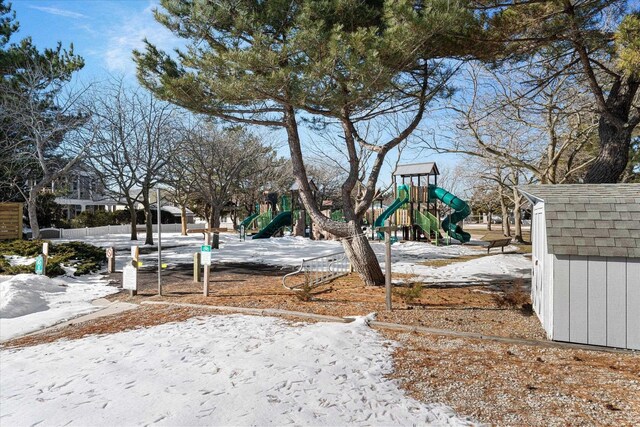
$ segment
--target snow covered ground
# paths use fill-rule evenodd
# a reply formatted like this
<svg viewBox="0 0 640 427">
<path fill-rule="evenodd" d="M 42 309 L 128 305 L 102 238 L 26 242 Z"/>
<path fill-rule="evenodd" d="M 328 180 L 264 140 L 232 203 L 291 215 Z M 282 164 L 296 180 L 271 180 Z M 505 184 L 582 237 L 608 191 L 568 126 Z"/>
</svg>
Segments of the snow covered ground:
<svg viewBox="0 0 640 427">
<path fill-rule="evenodd" d="M 118 288 L 106 286 L 106 282 L 96 275 L 88 276 L 63 276 L 54 279 L 33 274 L 22 274 L 14 276 L 0 276 L 0 341 L 41 329 L 71 318 L 93 311 L 97 309 L 90 301 L 117 292 Z"/>
<path fill-rule="evenodd" d="M 529 258 L 518 254 L 503 254 L 438 268 L 424 266 L 419 263 L 431 259 L 448 259 L 466 255 L 483 254 L 476 248 L 461 245 L 437 246 L 421 242 L 405 242 L 392 245 L 393 272 L 415 274 L 425 282 L 499 279 L 514 277 L 529 277 L 531 262 Z M 314 241 L 300 237 L 288 237 L 240 241 L 236 234 L 220 234 L 220 249 L 213 252 L 213 262 L 230 263 L 259 263 L 287 267 L 299 266 L 301 260 L 343 251 L 341 243 L 336 241 Z M 162 235 L 163 249 L 163 260 L 169 267 L 176 264 L 192 262 L 194 252 L 199 251 L 203 241 L 202 234 L 182 236 L 178 233 L 168 233 Z M 114 246 L 117 251 L 116 266 L 119 270 L 130 257 L 130 248 L 132 244 L 127 234 L 88 237 L 90 243 L 104 247 Z M 140 256 L 144 266 L 157 266 L 157 252 Z M 372 246 L 380 261 L 384 260 L 384 244 L 380 242 L 372 242 Z M 141 248 L 144 241 L 139 241 Z"/>
<path fill-rule="evenodd" d="M 15 350 L 0 350 L 0 425 L 46 425 L 346 425 L 467 425 L 472 422 L 455 414 L 451 408 L 438 404 L 426 405 L 407 397 L 395 382 L 383 378 L 393 370 L 391 355 L 394 343 L 386 342 L 361 319 L 351 324 L 289 324 L 279 319 L 235 315 L 200 318 L 120 333 L 59 342 Z M 116 291 L 97 275 L 75 277 L 70 274 L 54 279 L 24 273 L 17 276 L 0 276 L 0 341 L 30 332 L 97 309 L 89 302 Z M 477 248 L 457 245 L 443 246 L 411 242 L 392 245 L 393 271 L 416 274 L 424 282 L 502 279 L 529 276 L 530 260 L 521 254 L 498 254 L 436 268 L 422 265 L 422 261 L 481 254 Z M 239 241 L 236 235 L 222 234 L 220 250 L 214 251 L 214 262 L 261 263 L 285 267 L 297 266 L 301 259 L 343 251 L 339 241 L 315 241 L 294 237 Z M 183 236 L 172 233 L 163 235 L 163 262 L 172 265 L 188 263 L 203 242 L 201 235 Z M 103 247 L 116 246 L 118 270 L 129 259 L 131 242 L 127 234 L 85 238 L 90 243 Z M 141 245 L 143 266 L 157 266 L 157 252 Z M 373 242 L 374 251 L 382 261 L 384 250 L 383 243 Z M 30 258 L 11 257 L 10 262 L 24 264 L 34 262 Z"/>
<path fill-rule="evenodd" d="M 97 309 L 89 302 L 117 291 L 96 275 L 75 277 L 70 270 L 68 275 L 53 279 L 34 275 L 0 276 L 0 340 L 4 340 L 48 326 Z M 431 267 L 420 264 L 425 260 L 454 258 L 465 255 L 479 254 L 478 249 L 463 245 L 440 246 L 417 242 L 395 243 L 392 248 L 393 272 L 417 275 L 420 282 L 453 282 L 528 277 L 530 273 L 530 258 L 516 254 L 499 254 L 441 267 Z M 302 258 L 310 258 L 342 251 L 342 243 L 335 241 L 314 241 L 299 237 L 289 237 L 240 241 L 235 234 L 221 234 L 221 248 L 213 253 L 214 262 L 229 263 L 260 263 L 285 267 L 298 266 Z M 199 250 L 203 242 L 202 235 L 181 236 L 177 233 L 169 233 L 162 236 L 163 246 L 163 262 L 170 266 L 192 262 L 193 253 Z M 116 266 L 119 270 L 130 257 L 131 242 L 127 234 L 86 237 L 87 242 L 103 247 L 115 246 L 117 250 Z M 157 254 L 154 247 L 150 247 L 150 253 L 140 255 L 144 266 L 157 266 Z M 11 256 L 6 258 L 13 264 L 33 264 L 33 258 Z M 372 246 L 379 259 L 383 261 L 384 247 L 383 243 L 373 241 Z"/>
<path fill-rule="evenodd" d="M 4 255 L 5 258 L 11 266 L 24 265 L 30 265 L 35 263 L 35 258 L 26 257 L 17 255 Z"/>
<path fill-rule="evenodd" d="M 361 319 L 351 324 L 320 323 L 289 326 L 280 319 L 231 315 L 201 318 L 114 334 L 53 343 L 17 350 L 0 350 L 2 373 L 0 377 L 1 423 L 8 426 L 37 425 L 151 425 L 417 425 L 470 425 L 470 420 L 455 415 L 451 408 L 437 404 L 427 405 L 407 397 L 394 381 L 385 379 L 384 375 L 392 371 L 392 343 L 386 342 Z"/>
<path fill-rule="evenodd" d="M 441 267 L 430 267 L 424 266 L 410 267 L 418 276 L 418 281 L 434 282 L 486 280 L 487 281 L 494 280 L 520 278 L 530 277 L 531 269 L 531 259 L 523 255 L 513 254 L 504 254 L 501 253 L 471 260 L 464 262 L 451 264 Z"/>
</svg>

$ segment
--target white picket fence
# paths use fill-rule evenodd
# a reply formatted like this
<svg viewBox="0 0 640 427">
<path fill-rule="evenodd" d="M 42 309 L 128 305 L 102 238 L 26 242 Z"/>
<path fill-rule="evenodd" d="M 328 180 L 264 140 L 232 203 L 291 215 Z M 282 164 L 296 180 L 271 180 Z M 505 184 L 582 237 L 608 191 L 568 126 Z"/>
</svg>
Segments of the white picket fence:
<svg viewBox="0 0 640 427">
<path fill-rule="evenodd" d="M 129 234 L 131 228 L 129 224 L 124 225 L 112 225 L 97 227 L 70 229 L 60 229 L 60 239 L 72 239 L 90 236 L 98 236 L 110 234 Z M 181 224 L 162 224 L 162 232 L 181 232 Z M 138 230 L 144 230 L 144 224 L 138 225 Z M 153 224 L 153 231 L 157 233 L 157 225 Z M 193 223 L 189 225 L 193 228 Z"/>
</svg>

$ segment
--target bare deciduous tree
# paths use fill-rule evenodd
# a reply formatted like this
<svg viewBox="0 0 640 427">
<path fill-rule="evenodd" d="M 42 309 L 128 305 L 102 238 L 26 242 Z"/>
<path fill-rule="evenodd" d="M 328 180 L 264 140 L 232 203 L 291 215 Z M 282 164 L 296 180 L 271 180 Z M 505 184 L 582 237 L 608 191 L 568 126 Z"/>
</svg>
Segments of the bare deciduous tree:
<svg viewBox="0 0 640 427">
<path fill-rule="evenodd" d="M 242 128 L 236 128 L 224 130 L 218 128 L 209 122 L 204 121 L 193 127 L 187 135 L 181 142 L 176 160 L 185 171 L 192 188 L 191 196 L 198 199 L 206 204 L 209 212 L 209 226 L 215 228 L 220 227 L 222 209 L 233 201 L 235 194 L 240 188 L 241 183 L 258 175 L 265 173 L 278 164 L 278 159 L 274 149 L 253 135 Z M 213 246 L 217 248 L 219 241 L 218 233 L 214 233 Z"/>
<path fill-rule="evenodd" d="M 65 80 L 51 79 L 51 65 L 41 59 L 36 62 L 29 61 L 21 73 L 19 85 L 3 85 L 3 93 L 0 99 L 0 120 L 4 123 L 9 123 L 18 130 L 19 140 L 14 140 L 11 145 L 7 144 L 7 152 L 10 159 L 4 161 L 6 167 L 13 168 L 15 174 L 10 185 L 21 194 L 26 202 L 33 239 L 40 239 L 40 229 L 37 217 L 37 196 L 50 184 L 70 171 L 83 157 L 93 141 L 93 135 L 90 128 L 86 126 L 89 118 L 89 112 L 82 107 L 81 98 L 85 90 L 70 91 Z M 11 173 L 12 169 L 8 169 L 5 173 Z"/>
<path fill-rule="evenodd" d="M 165 102 L 160 101 L 145 93 L 126 87 L 122 81 L 116 81 L 93 99 L 93 114 L 95 126 L 99 136 L 92 151 L 91 161 L 107 192 L 118 199 L 123 198 L 130 211 L 131 221 L 131 240 L 137 240 L 135 202 L 142 203 L 145 213 L 146 233 L 145 244 L 153 244 L 152 221 L 150 193 L 153 188 L 164 180 L 167 164 L 171 161 L 181 125 L 179 113 L 175 107 Z"/>
</svg>

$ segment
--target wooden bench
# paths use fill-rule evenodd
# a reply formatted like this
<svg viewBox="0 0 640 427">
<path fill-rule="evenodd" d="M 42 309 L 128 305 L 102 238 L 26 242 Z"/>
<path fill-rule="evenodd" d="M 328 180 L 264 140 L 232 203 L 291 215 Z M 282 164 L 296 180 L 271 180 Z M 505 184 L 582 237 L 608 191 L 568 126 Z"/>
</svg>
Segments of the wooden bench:
<svg viewBox="0 0 640 427">
<path fill-rule="evenodd" d="M 496 248 L 500 247 L 502 252 L 504 252 L 504 247 L 508 246 L 513 238 L 505 238 L 501 239 L 485 240 L 488 242 L 487 251 L 488 254 L 492 248 Z"/>
</svg>

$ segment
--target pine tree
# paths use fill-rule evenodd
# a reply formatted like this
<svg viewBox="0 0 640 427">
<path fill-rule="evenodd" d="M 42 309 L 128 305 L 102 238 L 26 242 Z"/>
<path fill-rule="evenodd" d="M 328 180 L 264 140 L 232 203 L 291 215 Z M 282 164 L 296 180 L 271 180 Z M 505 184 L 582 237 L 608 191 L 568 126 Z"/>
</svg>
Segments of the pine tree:
<svg viewBox="0 0 640 427">
<path fill-rule="evenodd" d="M 34 238 L 38 238 L 39 232 L 36 208 L 36 199 L 42 189 L 71 168 L 80 157 L 70 157 L 60 149 L 68 132 L 77 128 L 86 121 L 86 117 L 59 103 L 58 98 L 64 86 L 76 71 L 84 67 L 84 60 L 73 53 L 73 45 L 65 50 L 59 42 L 55 48 L 39 51 L 28 36 L 16 43 L 11 43 L 11 39 L 17 31 L 19 26 L 9 4 L 0 0 L 0 188 L 3 200 L 26 200 Z"/>
<path fill-rule="evenodd" d="M 407 1 L 305 0 L 239 1 L 163 0 L 164 11 L 156 11 L 156 20 L 189 42 L 188 48 L 173 57 L 148 42 L 144 51 L 134 52 L 140 82 L 158 96 L 196 112 L 235 122 L 280 128 L 286 131 L 294 172 L 305 208 L 317 226 L 343 239 L 345 250 L 354 268 L 368 285 L 385 283 L 375 255 L 361 230 L 362 220 L 373 199 L 379 174 L 388 153 L 408 138 L 421 121 L 431 99 L 450 96 L 449 81 L 457 65 L 443 58 L 464 58 L 477 53 L 478 44 L 468 43 L 468 36 L 482 31 L 480 24 L 462 0 Z M 335 123 L 343 136 L 347 175 L 342 186 L 342 204 L 346 222 L 333 221 L 322 214 L 313 197 L 305 162 L 299 129 L 302 123 Z M 385 141 L 368 141 L 363 130 L 371 123 L 386 117 L 400 117 L 406 122 Z"/>
<path fill-rule="evenodd" d="M 478 1 L 475 6 L 492 12 L 488 13 L 492 39 L 495 43 L 493 50 L 504 58 L 516 61 L 524 56 L 535 56 L 546 72 L 538 76 L 536 82 L 528 82 L 535 87 L 542 88 L 559 78 L 570 78 L 577 84 L 585 85 L 591 92 L 594 108 L 598 115 L 599 154 L 587 171 L 584 181 L 590 183 L 615 183 L 621 179 L 628 163 L 632 136 L 640 121 L 640 13 L 628 11 L 629 2 L 622 0 L 545 0 L 532 2 L 510 2 Z"/>
</svg>

